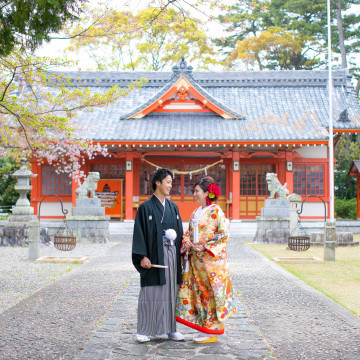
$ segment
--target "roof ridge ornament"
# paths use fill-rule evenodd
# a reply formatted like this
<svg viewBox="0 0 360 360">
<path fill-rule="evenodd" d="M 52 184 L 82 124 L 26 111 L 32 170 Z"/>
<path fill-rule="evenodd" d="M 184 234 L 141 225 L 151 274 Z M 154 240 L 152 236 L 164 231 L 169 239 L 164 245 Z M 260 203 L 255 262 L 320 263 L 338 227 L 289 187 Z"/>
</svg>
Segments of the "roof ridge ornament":
<svg viewBox="0 0 360 360">
<path fill-rule="evenodd" d="M 346 108 L 340 113 L 338 121 L 341 122 L 348 122 L 349 120 L 348 112 Z"/>
<path fill-rule="evenodd" d="M 182 55 L 180 60 L 177 65 L 173 66 L 172 70 L 173 72 L 173 74 L 172 78 L 181 74 L 186 74 L 192 76 L 193 67 L 191 66 L 187 66 L 187 61 L 186 63 L 184 55 Z"/>
</svg>

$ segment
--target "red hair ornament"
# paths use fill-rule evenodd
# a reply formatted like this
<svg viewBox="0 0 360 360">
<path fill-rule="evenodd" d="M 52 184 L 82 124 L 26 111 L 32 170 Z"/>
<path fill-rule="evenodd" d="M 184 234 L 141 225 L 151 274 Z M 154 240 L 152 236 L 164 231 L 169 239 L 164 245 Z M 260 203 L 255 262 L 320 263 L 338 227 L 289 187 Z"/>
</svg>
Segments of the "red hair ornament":
<svg viewBox="0 0 360 360">
<path fill-rule="evenodd" d="M 215 184 L 208 184 L 206 187 L 209 192 L 209 194 L 206 199 L 206 204 L 207 206 L 211 205 L 213 200 L 211 199 L 217 198 L 220 196 L 221 192 L 220 188 Z"/>
</svg>

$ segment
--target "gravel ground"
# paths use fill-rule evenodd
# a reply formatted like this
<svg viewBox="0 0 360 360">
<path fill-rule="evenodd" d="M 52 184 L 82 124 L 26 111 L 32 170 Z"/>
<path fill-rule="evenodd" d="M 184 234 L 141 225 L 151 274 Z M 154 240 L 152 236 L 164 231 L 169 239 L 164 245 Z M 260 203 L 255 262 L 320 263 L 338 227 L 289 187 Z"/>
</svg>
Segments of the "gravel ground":
<svg viewBox="0 0 360 360">
<path fill-rule="evenodd" d="M 71 271 L 81 265 L 67 264 L 58 264 L 38 263 L 28 260 L 28 247 L 0 247 L 0 314 L 37 291 L 52 283 L 61 276 Z M 104 244 L 88 244 L 80 243 L 72 252 L 63 252 L 56 249 L 52 246 L 46 246 L 42 245 L 40 250 L 41 256 L 60 256 L 64 257 L 85 256 L 90 259 L 96 256 L 103 254 L 111 245 L 110 243 Z"/>
<path fill-rule="evenodd" d="M 0 360 L 6 360 L 56 360 L 63 360 L 72 359 L 78 353 L 105 313 L 112 305 L 114 300 L 124 288 L 128 280 L 135 272 L 132 267 L 128 267 L 131 242 L 122 241 L 112 245 L 90 245 L 91 253 L 79 246 L 78 251 L 81 256 L 93 254 L 90 261 L 65 274 L 49 285 L 44 287 L 22 301 L 0 314 Z"/>
</svg>

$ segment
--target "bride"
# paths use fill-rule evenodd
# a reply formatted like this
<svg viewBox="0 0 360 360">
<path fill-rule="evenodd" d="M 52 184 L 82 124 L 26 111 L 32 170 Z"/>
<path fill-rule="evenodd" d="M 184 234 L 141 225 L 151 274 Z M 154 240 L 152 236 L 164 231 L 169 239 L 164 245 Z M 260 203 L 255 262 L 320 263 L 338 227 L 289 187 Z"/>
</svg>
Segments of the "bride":
<svg viewBox="0 0 360 360">
<path fill-rule="evenodd" d="M 204 333 L 199 337 L 193 340 L 197 343 L 217 342 L 217 335 L 224 334 L 224 321 L 236 312 L 235 302 L 229 273 L 226 246 L 228 239 L 229 220 L 225 216 L 220 206 L 214 203 L 220 195 L 220 190 L 212 177 L 204 177 L 195 185 L 194 194 L 195 201 L 202 205 L 193 212 L 190 218 L 188 231 L 184 234 L 181 251 L 184 256 L 184 267 L 183 282 L 180 286 L 177 297 L 176 312 L 176 321 Z"/>
</svg>

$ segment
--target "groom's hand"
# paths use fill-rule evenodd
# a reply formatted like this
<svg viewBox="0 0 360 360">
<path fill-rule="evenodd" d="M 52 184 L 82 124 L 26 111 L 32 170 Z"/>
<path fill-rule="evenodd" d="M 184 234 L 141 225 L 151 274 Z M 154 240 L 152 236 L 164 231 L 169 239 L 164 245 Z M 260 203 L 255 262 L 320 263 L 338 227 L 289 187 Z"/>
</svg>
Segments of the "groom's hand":
<svg viewBox="0 0 360 360">
<path fill-rule="evenodd" d="M 150 269 L 151 268 L 151 264 L 150 260 L 146 257 L 144 257 L 141 261 L 140 265 L 142 265 L 140 266 L 146 269 Z"/>
</svg>

